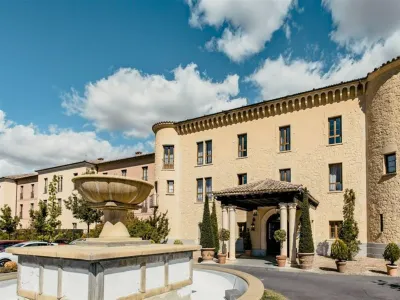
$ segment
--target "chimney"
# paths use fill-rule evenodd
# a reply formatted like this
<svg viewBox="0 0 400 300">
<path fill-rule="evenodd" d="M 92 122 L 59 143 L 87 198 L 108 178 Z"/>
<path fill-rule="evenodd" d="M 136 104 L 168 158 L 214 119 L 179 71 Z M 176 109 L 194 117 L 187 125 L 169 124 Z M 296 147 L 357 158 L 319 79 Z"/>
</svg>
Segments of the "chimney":
<svg viewBox="0 0 400 300">
<path fill-rule="evenodd" d="M 96 160 L 100 161 L 104 161 L 104 158 L 101 157 Z"/>
<path fill-rule="evenodd" d="M 143 154 L 142 153 L 141 151 L 137 151 L 136 153 L 135 151 L 135 156 L 139 156 Z"/>
</svg>

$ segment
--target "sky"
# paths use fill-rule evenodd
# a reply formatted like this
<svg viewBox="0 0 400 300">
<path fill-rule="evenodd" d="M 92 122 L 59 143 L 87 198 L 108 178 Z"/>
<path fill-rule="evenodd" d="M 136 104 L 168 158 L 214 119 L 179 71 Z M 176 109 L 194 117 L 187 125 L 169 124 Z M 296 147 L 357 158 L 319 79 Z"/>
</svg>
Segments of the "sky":
<svg viewBox="0 0 400 300">
<path fill-rule="evenodd" d="M 361 77 L 388 60 L 400 55 L 400 1 L 396 0 L 124 0 L 115 1 L 69 0 L 12 1 L 0 0 L 0 176 L 29 172 L 40 168 L 100 157 L 107 159 L 131 156 L 137 151 L 153 152 L 154 136 L 151 130 L 152 124 L 163 120 L 176 121 L 220 111 Z"/>
</svg>

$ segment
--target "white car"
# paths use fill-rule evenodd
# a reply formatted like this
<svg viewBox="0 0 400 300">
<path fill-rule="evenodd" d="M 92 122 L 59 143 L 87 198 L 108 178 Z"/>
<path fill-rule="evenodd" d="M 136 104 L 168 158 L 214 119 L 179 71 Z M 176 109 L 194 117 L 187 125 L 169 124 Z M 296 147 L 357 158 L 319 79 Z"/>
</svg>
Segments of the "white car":
<svg viewBox="0 0 400 300">
<path fill-rule="evenodd" d="M 14 245 L 8 248 L 15 247 L 25 247 L 44 246 L 49 246 L 56 245 L 55 243 L 51 243 L 40 241 L 27 241 L 29 242 L 24 242 L 17 244 Z M 0 255 L 0 267 L 4 267 L 4 265 L 6 262 L 13 261 L 18 262 L 18 256 L 14 255 L 10 253 L 5 252 L 1 252 Z"/>
</svg>

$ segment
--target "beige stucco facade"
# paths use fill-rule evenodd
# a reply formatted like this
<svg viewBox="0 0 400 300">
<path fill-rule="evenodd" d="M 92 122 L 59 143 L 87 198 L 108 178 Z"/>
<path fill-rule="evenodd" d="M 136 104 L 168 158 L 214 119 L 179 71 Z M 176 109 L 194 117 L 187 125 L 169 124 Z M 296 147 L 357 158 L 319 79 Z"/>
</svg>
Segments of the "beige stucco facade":
<svg viewBox="0 0 400 300">
<path fill-rule="evenodd" d="M 326 252 L 326 245 L 330 243 L 329 221 L 342 221 L 343 196 L 345 189 L 353 189 L 356 194 L 355 216 L 359 227 L 359 238 L 362 244 L 361 254 L 365 254 L 367 243 L 386 243 L 394 238 L 400 242 L 400 219 L 396 217 L 400 206 L 395 205 L 399 191 L 399 178 L 394 174 L 388 177 L 383 176 L 383 152 L 395 152 L 399 146 L 400 134 L 400 89 L 399 60 L 395 60 L 364 78 L 244 107 L 180 122 L 161 122 L 152 126 L 156 136 L 155 147 L 155 179 L 159 187 L 158 203 L 162 211 L 168 210 L 172 223 L 171 238 L 199 240 L 198 222 L 201 222 L 203 207 L 196 199 L 196 179 L 212 177 L 212 191 L 217 191 L 238 185 L 238 174 L 246 173 L 248 182 L 269 178 L 279 180 L 279 169 L 291 169 L 291 182 L 307 187 L 312 195 L 319 201 L 319 205 L 311 213 L 316 251 Z M 253 249 L 265 250 L 265 224 L 277 207 L 259 207 L 252 236 Z M 343 191 L 329 191 L 329 164 L 342 164 Z M 197 143 L 212 140 L 212 163 L 198 166 L 197 161 Z M 339 116 L 342 123 L 342 143 L 329 145 L 329 118 Z M 291 151 L 279 151 L 279 127 L 291 126 Z M 165 145 L 174 145 L 174 169 L 163 169 L 163 149 Z M 238 138 L 239 134 L 247 134 L 247 157 L 238 157 Z M 236 210 L 236 222 L 247 222 L 248 228 L 252 220 L 252 212 L 247 213 Z M 377 233 L 379 214 L 385 212 L 385 233 Z M 173 194 L 167 193 L 167 180 L 174 180 L 175 190 Z M 218 218 L 221 211 L 218 207 Z"/>
<path fill-rule="evenodd" d="M 143 168 L 147 168 L 147 181 L 154 184 L 154 154 L 139 154 L 125 159 L 109 160 L 99 159 L 95 161 L 82 161 L 66 165 L 56 166 L 39 170 L 35 174 L 8 176 L 0 179 L 0 207 L 7 203 L 12 209 L 13 214 L 21 217 L 21 228 L 28 228 L 30 220 L 29 213 L 31 208 L 37 209 L 39 200 L 47 200 L 49 195 L 45 188 L 46 183 L 49 185 L 55 176 L 59 178 L 60 184 L 62 179 L 62 186 L 57 193 L 57 199 L 61 205 L 62 209 L 62 214 L 59 219 L 62 223 L 61 229 L 87 229 L 86 225 L 73 217 L 72 212 L 65 207 L 64 200 L 75 194 L 74 186 L 71 180 L 75 176 L 81 175 L 90 169 L 99 174 L 120 175 L 124 172 L 127 177 L 135 178 L 143 180 L 144 173 Z M 142 208 L 135 211 L 135 215 L 146 218 L 151 215 L 156 201 L 153 189 L 149 197 L 145 201 Z"/>
</svg>

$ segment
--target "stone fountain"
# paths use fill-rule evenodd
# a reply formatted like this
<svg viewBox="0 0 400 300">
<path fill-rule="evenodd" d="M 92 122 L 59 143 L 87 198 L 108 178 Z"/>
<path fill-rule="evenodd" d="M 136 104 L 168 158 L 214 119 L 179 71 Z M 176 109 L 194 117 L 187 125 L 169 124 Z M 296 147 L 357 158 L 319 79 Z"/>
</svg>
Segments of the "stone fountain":
<svg viewBox="0 0 400 300">
<path fill-rule="evenodd" d="M 131 238 L 124 222 L 128 211 L 137 208 L 148 196 L 153 186 L 147 182 L 119 176 L 91 175 L 83 175 L 72 178 L 76 188 L 89 202 L 93 208 L 103 209 L 105 224 L 99 238 L 88 239 L 76 245 L 15 248 L 8 248 L 7 251 L 18 256 L 18 268 L 17 291 L 18 299 L 60 299 L 87 300 L 144 299 L 148 298 L 157 299 L 190 299 L 191 287 L 193 280 L 193 252 L 199 250 L 201 246 L 193 245 L 179 245 L 151 244 L 147 241 Z"/>
</svg>

